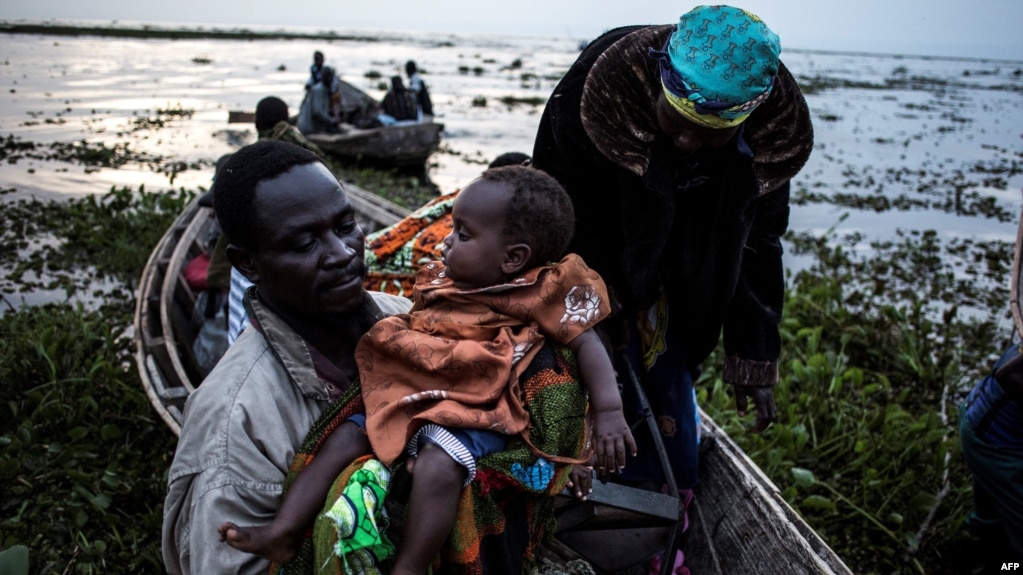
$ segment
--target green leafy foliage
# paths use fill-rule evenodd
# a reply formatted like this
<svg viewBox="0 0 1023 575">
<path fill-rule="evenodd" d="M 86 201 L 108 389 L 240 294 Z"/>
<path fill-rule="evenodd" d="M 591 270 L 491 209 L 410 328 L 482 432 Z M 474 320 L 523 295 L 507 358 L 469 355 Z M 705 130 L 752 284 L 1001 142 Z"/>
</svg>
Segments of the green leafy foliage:
<svg viewBox="0 0 1023 575">
<path fill-rule="evenodd" d="M 957 406 L 974 381 L 983 376 L 1007 342 L 1008 331 L 997 328 L 1008 307 L 1000 282 L 984 281 L 1007 277 L 1012 248 L 1008 243 L 942 246 L 933 233 L 873 246 L 872 255 L 856 257 L 838 241 L 796 239 L 796 251 L 813 254 L 815 263 L 791 281 L 781 326 L 782 343 L 781 377 L 775 392 L 780 421 L 761 435 L 752 434 L 752 420 L 736 417 L 732 390 L 726 388 L 714 366 L 721 365 L 722 349 L 707 364 L 701 380 L 701 403 L 780 488 L 785 497 L 857 573 L 956 573 L 959 567 L 949 561 L 949 551 L 972 504 L 969 473 L 958 454 Z M 956 270 L 965 261 L 990 261 L 986 273 L 969 275 Z"/>
<path fill-rule="evenodd" d="M 3 293 L 63 289 L 68 297 L 89 289 L 98 279 L 113 282 L 108 293 L 102 294 L 109 299 L 116 295 L 120 302 L 130 304 L 137 280 L 152 248 L 194 193 L 186 191 L 151 193 L 140 187 L 137 192 L 127 188 L 116 188 L 101 197 L 87 196 L 63 202 L 26 199 L 0 204 L 0 221 L 4 222 L 0 235 L 0 268 L 11 270 L 0 282 Z"/>
<path fill-rule="evenodd" d="M 334 170 L 343 180 L 353 183 L 366 190 L 371 190 L 378 195 L 410 210 L 414 210 L 438 196 L 438 191 L 435 185 L 419 175 L 406 173 L 395 169 L 386 170 L 355 165 L 346 165 L 335 161 Z"/>
<path fill-rule="evenodd" d="M 29 548 L 31 573 L 163 572 L 159 538 L 167 471 L 175 440 L 147 400 L 135 366 L 130 330 L 134 300 L 134 285 L 153 246 L 193 194 L 185 191 L 156 193 L 115 189 L 102 198 L 87 197 L 65 202 L 22 201 L 0 205 L 3 243 L 24 242 L 24 249 L 4 250 L 3 268 L 9 270 L 4 285 L 37 289 L 51 280 L 28 279 L 27 270 L 58 276 L 70 292 L 88 287 L 99 276 L 111 278 L 113 288 L 101 294 L 94 309 L 62 302 L 6 311 L 0 321 L 0 549 Z"/>
</svg>

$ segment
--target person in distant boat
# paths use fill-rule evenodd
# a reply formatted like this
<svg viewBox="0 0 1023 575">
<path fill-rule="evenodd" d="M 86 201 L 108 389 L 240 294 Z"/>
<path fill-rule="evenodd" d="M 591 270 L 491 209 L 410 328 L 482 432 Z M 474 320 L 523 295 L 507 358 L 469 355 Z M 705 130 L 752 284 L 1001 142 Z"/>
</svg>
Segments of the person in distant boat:
<svg viewBox="0 0 1023 575">
<path fill-rule="evenodd" d="M 358 378 L 354 350 L 359 339 L 381 318 L 409 310 L 410 300 L 365 290 L 364 238 L 354 208 L 337 179 L 314 153 L 287 142 L 265 140 L 241 148 L 228 159 L 212 185 L 217 219 L 232 241 L 227 251 L 233 265 L 255 284 L 245 295 L 252 327 L 246 330 L 186 401 L 178 444 L 169 472 L 162 535 L 162 549 L 167 573 L 268 573 L 270 562 L 219 542 L 218 528 L 224 520 L 244 525 L 266 524 L 275 514 L 293 458 L 324 408 Z M 363 434 L 351 437 L 352 445 L 369 445 Z"/>
<path fill-rule="evenodd" d="M 317 84 L 322 82 L 322 71 L 324 67 L 324 54 L 320 51 L 314 51 L 313 59 L 313 63 L 310 67 L 310 75 L 305 84 L 305 90 L 307 91 Z"/>
<path fill-rule="evenodd" d="M 632 26 L 613 29 L 590 42 L 553 91 L 541 118 L 533 152 L 533 165 L 557 178 L 574 200 L 577 222 L 570 249 L 580 254 L 604 278 L 622 311 L 603 325 L 643 382 L 658 420 L 676 484 L 685 491 L 697 486 L 699 425 L 693 390 L 703 363 L 722 337 L 726 356 L 721 377 L 735 388 L 737 412 L 744 416 L 752 399 L 758 432 L 777 418 L 772 389 L 778 380 L 779 330 L 785 289 L 781 239 L 788 225 L 790 181 L 804 165 L 814 144 L 810 113 L 795 80 L 779 59 L 779 37 L 756 15 L 731 6 L 700 6 L 681 16 L 677 25 Z M 640 460 L 630 460 L 623 478 L 638 482 L 666 480 L 646 432 L 639 433 Z M 625 404 L 630 420 L 639 416 L 639 399 L 626 387 Z"/>
<path fill-rule="evenodd" d="M 434 114 L 432 103 L 428 89 L 419 72 L 416 63 L 412 60 L 408 60 L 405 65 L 405 69 L 409 82 L 409 89 L 415 94 L 422 116 L 432 117 Z"/>
<path fill-rule="evenodd" d="M 326 500 L 331 483 L 363 452 L 353 448 L 350 438 L 363 428 L 376 458 L 388 467 L 406 453 L 412 478 L 405 532 L 391 573 L 425 574 L 455 522 L 460 493 L 474 480 L 478 458 L 503 450 L 510 436 L 524 434 L 531 423 L 519 377 L 547 340 L 573 349 L 590 396 L 595 464 L 601 475 L 617 472 L 636 447 L 621 410 L 621 400 L 609 355 L 593 328 L 610 310 L 601 280 L 578 256 L 563 254 L 573 219 L 571 202 L 559 184 L 545 173 L 522 165 L 489 169 L 460 192 L 453 209 L 454 226 L 444 241 L 443 260 L 427 264 L 418 273 L 412 311 L 380 320 L 360 341 L 355 352 L 365 413 L 352 415 L 330 432 L 315 458 L 290 487 L 272 524 L 260 528 L 226 523 L 220 529 L 227 544 L 288 563 Z M 383 545 L 371 555 L 380 560 L 392 550 Z M 552 462 L 579 454 L 544 455 Z"/>
<path fill-rule="evenodd" d="M 332 113 L 332 94 L 334 93 L 335 75 L 333 68 L 326 66 L 321 71 L 321 81 L 312 86 L 306 93 L 300 108 L 297 124 L 298 129 L 302 134 L 319 133 L 342 133 L 340 126 L 340 118 Z"/>
<path fill-rule="evenodd" d="M 319 146 L 309 141 L 291 122 L 288 105 L 281 99 L 275 96 L 267 96 L 258 102 L 256 107 L 254 124 L 259 140 L 267 139 L 271 140 L 284 141 L 298 145 L 313 152 L 323 160 L 328 161 L 328 157 Z"/>
<path fill-rule="evenodd" d="M 387 92 L 381 102 L 381 113 L 379 117 L 384 126 L 404 122 L 419 122 L 423 117 L 416 96 L 412 91 L 405 87 L 400 76 L 391 76 L 391 87 Z"/>
</svg>

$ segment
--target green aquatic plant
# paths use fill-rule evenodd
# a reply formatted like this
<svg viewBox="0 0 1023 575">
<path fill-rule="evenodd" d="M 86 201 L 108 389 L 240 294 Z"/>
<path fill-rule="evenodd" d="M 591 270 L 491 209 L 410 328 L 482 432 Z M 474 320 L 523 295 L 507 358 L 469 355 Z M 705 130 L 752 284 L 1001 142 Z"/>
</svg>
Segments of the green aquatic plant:
<svg viewBox="0 0 1023 575">
<path fill-rule="evenodd" d="M 497 100 L 508 106 L 526 105 L 535 107 L 546 104 L 547 98 L 538 96 L 530 97 L 502 96 Z"/>
<path fill-rule="evenodd" d="M 783 496 L 857 573 L 958 573 L 961 568 L 947 559 L 971 504 L 970 476 L 958 453 L 956 408 L 973 382 L 983 376 L 1010 336 L 1005 326 L 1008 300 L 998 279 L 1008 276 L 1012 245 L 1006 242 L 941 242 L 931 233 L 900 235 L 896 241 L 874 244 L 869 256 L 851 249 L 861 238 L 837 238 L 832 231 L 824 237 L 790 236 L 796 253 L 813 256 L 815 264 L 791 278 L 781 325 L 782 344 L 781 377 L 775 391 L 780 421 L 761 435 L 752 434 L 750 419 L 740 420 L 718 371 L 723 352 L 719 349 L 699 381 L 700 403 L 781 489 Z M 970 277 L 959 269 L 976 261 L 986 262 L 982 272 Z"/>
<path fill-rule="evenodd" d="M 98 280 L 112 280 L 114 287 L 111 295 L 129 299 L 151 248 L 194 193 L 183 190 L 151 194 L 141 187 L 137 191 L 129 188 L 115 188 L 103 196 L 86 196 L 65 202 L 52 202 L 29 199 L 0 203 L 0 247 L 0 268 L 8 271 L 0 279 L 0 291 L 8 293 L 42 290 L 63 290 L 67 297 L 90 292 L 92 284 Z"/>
<path fill-rule="evenodd" d="M 137 279 L 152 247 L 194 193 L 182 191 L 152 193 L 141 190 L 117 189 L 102 197 L 77 198 L 66 202 L 26 200 L 0 204 L 0 269 L 5 270 L 4 288 L 37 289 L 43 280 L 26 272 L 28 267 L 47 274 L 62 274 L 74 288 L 91 292 L 101 276 L 109 278 L 114 289 L 100 290 L 92 308 L 61 302 L 17 309 L 9 303 L 0 316 L 0 479 L 0 549 L 27 547 L 33 573 L 130 573 L 163 571 L 159 538 L 166 473 L 175 440 L 146 399 L 135 367 L 130 332 Z"/>
<path fill-rule="evenodd" d="M 162 572 L 159 535 L 168 466 L 174 439 L 146 400 L 131 355 L 131 340 L 123 335 L 131 314 L 106 308 L 91 310 L 59 304 L 9 311 L 0 318 L 0 479 L 4 485 L 0 506 L 0 549 L 19 544 L 29 547 L 33 573 L 119 573 Z"/>
<path fill-rule="evenodd" d="M 397 170 L 383 170 L 360 166 L 339 164 L 336 168 L 336 172 L 344 179 L 366 190 L 370 190 L 380 196 L 412 211 L 438 195 L 438 191 L 434 185 L 418 175 L 403 173 Z"/>
<path fill-rule="evenodd" d="M 171 107 L 157 109 L 154 116 L 137 117 L 133 118 L 131 131 L 148 130 L 156 130 L 167 126 L 170 122 L 174 120 L 191 118 L 194 114 L 194 110 L 184 108 L 179 105 Z"/>
</svg>

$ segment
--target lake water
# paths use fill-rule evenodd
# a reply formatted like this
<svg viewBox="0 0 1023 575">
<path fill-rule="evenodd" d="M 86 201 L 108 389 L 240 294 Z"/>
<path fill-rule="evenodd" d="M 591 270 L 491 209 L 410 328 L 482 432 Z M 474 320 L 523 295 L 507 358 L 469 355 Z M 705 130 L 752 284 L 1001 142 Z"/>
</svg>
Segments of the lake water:
<svg viewBox="0 0 1023 575">
<path fill-rule="evenodd" d="M 228 110 L 251 109 L 266 94 L 281 97 L 297 112 L 313 51 L 320 49 L 341 77 L 379 98 L 389 75 L 401 74 L 405 60 L 416 60 L 430 89 L 438 121 L 445 125 L 441 150 L 431 158 L 430 178 L 445 192 L 466 184 L 495 156 L 506 151 L 530 152 L 544 101 L 578 53 L 576 41 L 554 38 L 421 34 L 411 36 L 379 31 L 360 31 L 357 39 L 329 41 L 295 40 L 288 41 L 156 40 L 6 34 L 0 37 L 0 131 L 7 140 L 8 161 L 0 165 L 0 200 L 27 196 L 60 197 L 107 192 L 114 185 L 155 189 L 208 186 L 215 158 L 257 138 L 251 125 L 227 124 Z M 889 238 L 899 230 L 937 230 L 942 236 L 1010 241 L 1015 237 L 1023 190 L 1023 71 L 1023 62 L 794 51 L 783 52 L 782 59 L 805 88 L 816 131 L 814 152 L 793 186 L 794 199 L 790 229 L 821 234 L 834 226 L 840 234 L 863 232 L 865 239 Z M 111 148 L 121 146 L 145 159 L 110 168 L 89 168 L 73 162 L 21 156 L 11 163 L 14 144 L 32 142 L 39 146 L 82 141 Z M 170 179 L 165 168 L 175 161 L 195 166 Z M 505 98 L 527 103 L 504 104 Z"/>
</svg>

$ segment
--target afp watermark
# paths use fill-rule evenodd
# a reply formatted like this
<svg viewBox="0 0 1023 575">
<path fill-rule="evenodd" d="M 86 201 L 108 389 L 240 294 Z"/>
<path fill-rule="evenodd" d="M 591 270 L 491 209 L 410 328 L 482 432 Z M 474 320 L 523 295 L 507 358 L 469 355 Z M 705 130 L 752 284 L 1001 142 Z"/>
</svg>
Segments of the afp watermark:
<svg viewBox="0 0 1023 575">
<path fill-rule="evenodd" d="M 1002 563 L 1001 568 L 1002 571 L 1019 571 L 1021 563 L 1017 562 L 1005 562 L 1007 563 Z"/>
</svg>

